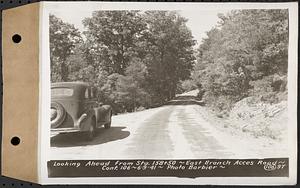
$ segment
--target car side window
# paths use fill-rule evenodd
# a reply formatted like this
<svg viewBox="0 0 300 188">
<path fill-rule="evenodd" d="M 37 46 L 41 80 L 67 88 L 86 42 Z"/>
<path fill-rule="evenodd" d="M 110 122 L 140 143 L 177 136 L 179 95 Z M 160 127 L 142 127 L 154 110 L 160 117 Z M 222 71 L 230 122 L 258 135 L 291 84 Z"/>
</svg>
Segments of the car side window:
<svg viewBox="0 0 300 188">
<path fill-rule="evenodd" d="M 88 99 L 89 97 L 89 90 L 90 89 L 86 88 L 85 93 L 85 99 Z"/>
<path fill-rule="evenodd" d="M 91 88 L 91 97 L 92 99 L 95 98 L 94 93 L 94 88 Z"/>
</svg>

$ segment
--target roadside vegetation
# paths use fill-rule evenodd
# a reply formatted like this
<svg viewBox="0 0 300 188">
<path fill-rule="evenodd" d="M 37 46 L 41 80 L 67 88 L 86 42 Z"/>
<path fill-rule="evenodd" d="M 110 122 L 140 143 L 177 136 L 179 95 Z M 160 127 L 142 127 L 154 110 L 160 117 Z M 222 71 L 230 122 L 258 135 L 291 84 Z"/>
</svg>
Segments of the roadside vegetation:
<svg viewBox="0 0 300 188">
<path fill-rule="evenodd" d="M 285 129 L 281 127 L 286 124 L 287 120 L 287 79 L 288 57 L 288 10 L 239 10 L 237 11 L 232 11 L 226 15 L 219 14 L 220 20 L 216 27 L 207 32 L 207 36 L 199 47 L 197 55 L 197 61 L 192 76 L 192 80 L 199 90 L 198 97 L 203 100 L 206 104 L 219 118 L 228 119 L 231 125 L 246 131 L 252 131 L 254 135 L 264 135 L 273 138 L 278 138 L 279 132 Z M 273 121 L 278 117 L 279 121 Z M 270 127 L 275 124 L 279 126 Z"/>
<path fill-rule="evenodd" d="M 85 32 L 81 33 L 72 25 L 64 22 L 53 15 L 50 16 L 50 41 L 51 63 L 51 82 L 68 81 L 87 81 L 93 83 L 99 90 L 99 98 L 105 103 L 112 105 L 115 113 L 130 112 L 147 108 L 161 105 L 173 98 L 175 95 L 181 82 L 189 78 L 195 61 L 194 50 L 195 41 L 190 31 L 186 25 L 187 20 L 174 11 L 148 11 L 144 12 L 134 11 L 94 11 L 91 18 L 86 18 L 82 21 L 85 27 Z"/>
<path fill-rule="evenodd" d="M 174 98 L 176 94 L 198 89 L 198 100 L 202 100 L 208 109 L 219 118 L 229 122 L 230 126 L 240 129 L 244 132 L 251 132 L 256 136 L 265 136 L 276 139 L 280 137 L 281 131 L 286 130 L 283 126 L 287 120 L 287 79 L 288 57 L 288 10 L 280 9 L 257 9 L 253 10 L 235 10 L 225 14 L 219 14 L 219 23 L 209 31 L 198 47 L 195 47 L 196 42 L 186 24 L 187 20 L 174 11 L 94 11 L 92 16 L 83 20 L 85 30 L 82 34 L 72 25 L 65 22 L 53 15 L 50 16 L 51 82 L 66 81 L 85 81 L 93 83 L 99 90 L 99 99 L 113 107 L 115 113 L 131 112 L 159 106 Z"/>
</svg>

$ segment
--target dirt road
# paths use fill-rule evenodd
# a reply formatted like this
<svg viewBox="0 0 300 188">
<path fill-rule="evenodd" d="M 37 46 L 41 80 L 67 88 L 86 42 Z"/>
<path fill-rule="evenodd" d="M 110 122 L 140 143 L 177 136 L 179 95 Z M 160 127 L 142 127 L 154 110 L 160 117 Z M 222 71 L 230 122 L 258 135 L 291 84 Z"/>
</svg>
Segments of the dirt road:
<svg viewBox="0 0 300 188">
<path fill-rule="evenodd" d="M 143 111 L 113 116 L 112 125 L 111 129 L 99 129 L 97 136 L 93 141 L 84 141 L 81 134 L 75 134 L 57 135 L 51 139 L 51 158 L 54 159 L 148 159 L 165 159 L 220 158 L 243 158 L 275 156 L 274 145 L 269 146 L 261 140 L 257 140 L 250 138 L 237 137 L 222 131 L 206 121 L 201 115 L 200 111 L 206 108 L 202 106 L 191 96 L 181 96 L 164 106 Z"/>
</svg>

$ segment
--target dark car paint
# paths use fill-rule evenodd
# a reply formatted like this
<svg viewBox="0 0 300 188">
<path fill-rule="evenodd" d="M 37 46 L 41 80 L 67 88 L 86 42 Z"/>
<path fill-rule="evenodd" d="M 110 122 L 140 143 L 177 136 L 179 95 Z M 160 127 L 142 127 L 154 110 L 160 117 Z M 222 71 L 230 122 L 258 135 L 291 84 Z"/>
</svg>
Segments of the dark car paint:
<svg viewBox="0 0 300 188">
<path fill-rule="evenodd" d="M 112 112 L 112 108 L 108 105 L 100 105 L 96 98 L 91 98 L 91 90 L 92 86 L 87 83 L 81 82 L 62 82 L 58 83 L 54 83 L 51 85 L 51 89 L 56 88 L 70 88 L 74 90 L 72 96 L 51 96 L 51 101 L 56 102 L 61 104 L 65 110 L 67 114 L 65 120 L 59 127 L 51 129 L 52 131 L 59 132 L 65 132 L 74 131 L 74 129 L 78 131 L 87 131 L 91 125 L 92 119 L 94 116 L 96 119 L 96 127 L 99 127 L 109 122 L 111 118 Z M 76 123 L 84 112 L 87 116 L 78 126 Z M 89 98 L 85 98 L 86 89 L 89 89 Z M 64 129 L 66 128 L 75 128 L 73 129 Z"/>
</svg>

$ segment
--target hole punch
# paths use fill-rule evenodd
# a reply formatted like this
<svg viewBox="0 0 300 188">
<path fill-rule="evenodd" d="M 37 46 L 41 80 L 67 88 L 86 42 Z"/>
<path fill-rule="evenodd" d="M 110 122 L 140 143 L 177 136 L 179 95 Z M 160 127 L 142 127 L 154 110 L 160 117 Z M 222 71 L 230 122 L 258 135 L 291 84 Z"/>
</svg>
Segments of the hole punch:
<svg viewBox="0 0 300 188">
<path fill-rule="evenodd" d="M 19 145 L 20 143 L 20 138 L 15 136 L 15 138 L 14 136 L 11 140 L 11 144 L 15 146 Z"/>
<path fill-rule="evenodd" d="M 20 35 L 16 34 L 12 36 L 12 39 L 14 43 L 19 43 L 22 39 L 22 37 Z"/>
</svg>

